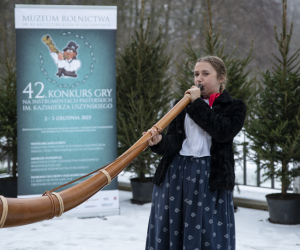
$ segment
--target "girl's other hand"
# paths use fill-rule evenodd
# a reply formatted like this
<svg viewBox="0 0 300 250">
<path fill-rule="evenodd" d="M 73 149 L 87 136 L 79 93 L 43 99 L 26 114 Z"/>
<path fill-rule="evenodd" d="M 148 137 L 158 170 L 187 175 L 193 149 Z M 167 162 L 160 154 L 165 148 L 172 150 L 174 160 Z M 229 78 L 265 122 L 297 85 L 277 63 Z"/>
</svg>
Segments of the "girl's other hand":
<svg viewBox="0 0 300 250">
<path fill-rule="evenodd" d="M 148 142 L 150 146 L 157 145 L 162 139 L 162 135 L 158 133 L 159 134 L 153 135 L 155 134 L 155 130 L 154 132 L 151 128 L 150 130 L 147 131 L 151 133 L 151 136 L 154 136 L 150 139 L 148 139 Z M 145 133 L 147 132 L 143 132 L 143 135 L 147 134 Z"/>
</svg>

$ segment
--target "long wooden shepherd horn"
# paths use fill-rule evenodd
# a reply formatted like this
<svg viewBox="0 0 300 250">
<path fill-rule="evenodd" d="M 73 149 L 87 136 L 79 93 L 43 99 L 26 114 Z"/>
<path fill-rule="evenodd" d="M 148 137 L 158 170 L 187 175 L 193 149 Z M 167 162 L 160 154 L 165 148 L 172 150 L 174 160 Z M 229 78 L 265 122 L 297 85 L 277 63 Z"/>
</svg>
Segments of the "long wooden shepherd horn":
<svg viewBox="0 0 300 250">
<path fill-rule="evenodd" d="M 103 188 L 107 184 L 108 184 L 140 154 L 143 150 L 147 148 L 148 144 L 147 140 L 152 137 L 150 132 L 147 132 L 130 148 L 113 162 L 98 170 L 91 173 L 96 173 L 92 177 L 76 185 L 58 193 L 52 192 L 46 192 L 42 197 L 32 198 L 6 198 L 0 195 L 0 228 L 5 228 L 30 224 L 44 220 L 51 219 L 55 216 L 59 217 L 63 212 L 67 212 L 85 201 Z M 190 95 L 187 94 L 159 121 L 151 128 L 157 133 L 160 132 L 187 106 L 190 101 Z"/>
</svg>

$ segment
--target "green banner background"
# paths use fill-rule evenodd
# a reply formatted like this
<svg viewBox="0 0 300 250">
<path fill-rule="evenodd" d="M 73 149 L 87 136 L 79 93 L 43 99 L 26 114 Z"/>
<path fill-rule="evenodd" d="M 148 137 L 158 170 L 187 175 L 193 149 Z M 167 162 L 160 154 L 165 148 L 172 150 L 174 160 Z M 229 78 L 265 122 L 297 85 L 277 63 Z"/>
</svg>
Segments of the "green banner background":
<svg viewBox="0 0 300 250">
<path fill-rule="evenodd" d="M 30 29 L 16 29 L 17 55 L 18 143 L 18 195 L 25 195 L 40 194 L 55 187 L 75 179 L 103 166 L 117 158 L 116 117 L 115 50 L 116 30 L 78 30 Z M 56 75 L 58 68 L 53 59 L 49 49 L 42 39 L 46 35 L 50 36 L 57 49 L 61 52 L 71 40 L 79 45 L 77 58 L 81 63 L 81 67 L 76 71 L 77 77 L 60 77 Z M 104 189 L 117 189 L 117 179 Z"/>
</svg>

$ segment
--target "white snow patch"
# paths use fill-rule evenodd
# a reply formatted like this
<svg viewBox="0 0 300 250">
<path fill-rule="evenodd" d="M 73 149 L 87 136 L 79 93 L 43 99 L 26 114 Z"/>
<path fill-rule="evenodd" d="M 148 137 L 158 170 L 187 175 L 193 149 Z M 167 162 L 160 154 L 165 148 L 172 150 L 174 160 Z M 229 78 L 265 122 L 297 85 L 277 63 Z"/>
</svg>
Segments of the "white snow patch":
<svg viewBox="0 0 300 250">
<path fill-rule="evenodd" d="M 264 188 L 256 187 L 249 186 L 239 185 L 239 188 L 240 192 L 238 192 L 237 188 L 235 185 L 234 192 L 234 197 L 239 198 L 249 199 L 262 201 L 266 201 L 266 197 L 264 197 L 268 194 L 275 193 L 281 193 L 281 190 L 279 189 Z M 288 191 L 289 193 L 293 191 Z"/>
</svg>

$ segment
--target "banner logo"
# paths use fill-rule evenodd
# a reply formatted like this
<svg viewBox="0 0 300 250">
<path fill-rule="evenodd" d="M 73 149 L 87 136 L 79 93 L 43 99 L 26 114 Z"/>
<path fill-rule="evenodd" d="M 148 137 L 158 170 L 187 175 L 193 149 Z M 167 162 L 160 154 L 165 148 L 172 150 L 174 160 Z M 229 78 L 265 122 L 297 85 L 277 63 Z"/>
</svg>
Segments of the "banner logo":
<svg viewBox="0 0 300 250">
<path fill-rule="evenodd" d="M 54 75 L 49 75 L 46 69 L 46 64 L 44 67 L 44 57 L 42 53 L 40 53 L 40 66 L 41 70 L 46 77 L 47 81 L 51 82 L 60 88 L 73 88 L 81 84 L 85 84 L 89 77 L 93 73 L 94 67 L 94 63 L 96 60 L 95 55 L 94 57 L 93 47 L 87 39 L 83 36 L 79 34 L 73 34 L 73 32 L 65 32 L 60 35 L 65 36 L 72 36 L 71 40 L 67 39 L 66 45 L 61 51 L 56 47 L 54 39 L 49 34 L 45 34 L 42 38 L 42 42 L 49 48 L 50 55 L 53 59 L 53 63 L 57 66 L 57 71 Z M 90 67 L 89 72 L 85 72 L 82 77 L 77 73 L 81 66 L 81 62 L 79 59 L 78 53 L 80 48 L 80 43 L 88 48 L 90 56 Z M 63 79 L 67 78 L 71 78 L 79 80 L 71 84 L 63 83 Z"/>
</svg>

